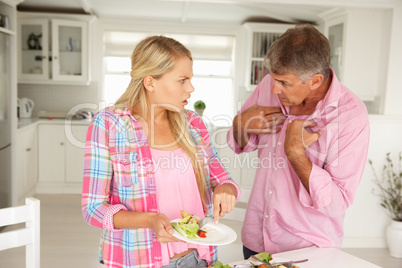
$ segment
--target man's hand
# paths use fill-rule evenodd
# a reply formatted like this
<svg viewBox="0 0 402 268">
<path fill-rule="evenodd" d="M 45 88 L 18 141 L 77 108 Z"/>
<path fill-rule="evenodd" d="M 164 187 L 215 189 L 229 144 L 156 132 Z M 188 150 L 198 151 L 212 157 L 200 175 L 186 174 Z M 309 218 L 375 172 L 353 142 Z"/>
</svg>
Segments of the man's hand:
<svg viewBox="0 0 402 268">
<path fill-rule="evenodd" d="M 320 132 L 310 132 L 305 129 L 308 128 L 315 127 L 316 123 L 309 121 L 296 119 L 289 123 L 287 127 L 285 142 L 285 150 L 286 154 L 289 159 L 299 157 L 302 155 L 305 155 L 305 149 L 312 145 L 313 143 L 317 141 L 321 134 Z"/>
<path fill-rule="evenodd" d="M 242 148 L 246 145 L 249 139 L 249 134 L 264 134 L 275 133 L 279 132 L 281 128 L 277 126 L 283 125 L 284 121 L 286 118 L 279 107 L 270 107 L 255 105 L 252 106 L 235 117 L 233 121 L 233 127 L 234 137 L 238 145 Z"/>
</svg>

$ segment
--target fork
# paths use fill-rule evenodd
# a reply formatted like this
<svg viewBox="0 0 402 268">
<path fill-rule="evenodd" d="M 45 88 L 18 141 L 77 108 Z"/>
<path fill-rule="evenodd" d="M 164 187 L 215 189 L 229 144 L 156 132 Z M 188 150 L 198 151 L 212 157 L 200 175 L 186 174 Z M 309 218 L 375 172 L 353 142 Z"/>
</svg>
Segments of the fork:
<svg viewBox="0 0 402 268">
<path fill-rule="evenodd" d="M 209 222 L 210 222 L 214 219 L 211 217 L 206 217 L 202 218 L 200 221 L 199 219 L 199 223 L 198 226 L 199 224 L 199 229 L 200 229 L 206 224 Z"/>
<path fill-rule="evenodd" d="M 277 262 L 270 264 L 272 263 L 267 263 L 261 260 L 257 257 L 254 255 L 250 256 L 254 259 L 259 261 L 266 265 L 270 268 L 274 268 L 280 265 L 282 265 L 289 268 L 295 263 L 300 263 L 308 261 L 308 259 L 304 259 L 295 261 L 291 261 Z"/>
<path fill-rule="evenodd" d="M 282 265 L 286 267 L 291 267 L 296 263 L 300 263 L 308 261 L 308 259 L 303 259 L 301 260 L 293 261 L 289 261 L 277 262 L 270 264 L 274 267 L 278 267 L 276 266 Z"/>
</svg>

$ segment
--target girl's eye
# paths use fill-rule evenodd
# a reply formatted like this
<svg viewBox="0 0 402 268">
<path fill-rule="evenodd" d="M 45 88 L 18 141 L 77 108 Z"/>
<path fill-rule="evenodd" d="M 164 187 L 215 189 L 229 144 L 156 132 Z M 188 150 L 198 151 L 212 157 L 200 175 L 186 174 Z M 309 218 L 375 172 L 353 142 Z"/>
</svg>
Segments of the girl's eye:
<svg viewBox="0 0 402 268">
<path fill-rule="evenodd" d="M 184 83 L 185 81 L 185 79 L 183 79 L 179 80 L 180 83 Z"/>
</svg>

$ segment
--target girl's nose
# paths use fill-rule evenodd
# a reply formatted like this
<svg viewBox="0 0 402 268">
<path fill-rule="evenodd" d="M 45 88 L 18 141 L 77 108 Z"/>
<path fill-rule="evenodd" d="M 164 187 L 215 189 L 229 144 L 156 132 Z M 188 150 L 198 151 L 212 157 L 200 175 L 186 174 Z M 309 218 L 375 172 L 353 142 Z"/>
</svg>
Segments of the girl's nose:
<svg viewBox="0 0 402 268">
<path fill-rule="evenodd" d="M 193 85 L 191 84 L 193 83 L 189 83 L 189 85 L 187 89 L 185 90 L 190 93 L 191 93 L 195 91 L 195 89 Z"/>
</svg>

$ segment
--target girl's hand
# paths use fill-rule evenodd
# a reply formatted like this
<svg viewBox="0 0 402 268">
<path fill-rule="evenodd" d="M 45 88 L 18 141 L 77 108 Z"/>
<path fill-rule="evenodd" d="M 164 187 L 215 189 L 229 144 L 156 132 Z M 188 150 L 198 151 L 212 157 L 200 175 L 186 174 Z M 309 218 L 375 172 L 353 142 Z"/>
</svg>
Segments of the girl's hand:
<svg viewBox="0 0 402 268">
<path fill-rule="evenodd" d="M 213 215 L 215 223 L 219 223 L 219 217 L 223 217 L 227 213 L 228 213 L 234 209 L 236 199 L 237 191 L 235 186 L 229 183 L 227 183 L 215 187 L 213 197 Z"/>
<path fill-rule="evenodd" d="M 171 242 L 183 242 L 183 241 L 177 238 L 172 235 L 174 231 L 169 219 L 165 214 L 159 213 L 154 213 L 149 219 L 150 227 L 155 233 L 157 237 L 158 242 L 162 243 Z"/>
</svg>

